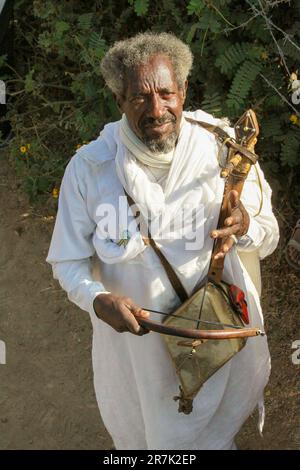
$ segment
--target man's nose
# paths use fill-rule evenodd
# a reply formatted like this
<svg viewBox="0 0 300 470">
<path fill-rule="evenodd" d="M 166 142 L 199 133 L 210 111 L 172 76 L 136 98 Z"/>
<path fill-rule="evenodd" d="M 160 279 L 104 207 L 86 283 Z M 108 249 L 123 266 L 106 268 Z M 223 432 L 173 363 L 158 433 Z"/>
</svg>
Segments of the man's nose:
<svg viewBox="0 0 300 470">
<path fill-rule="evenodd" d="M 148 105 L 148 116 L 154 119 L 160 119 L 165 113 L 165 109 L 163 101 L 162 101 L 160 96 L 156 94 L 153 94 L 150 99 Z"/>
</svg>

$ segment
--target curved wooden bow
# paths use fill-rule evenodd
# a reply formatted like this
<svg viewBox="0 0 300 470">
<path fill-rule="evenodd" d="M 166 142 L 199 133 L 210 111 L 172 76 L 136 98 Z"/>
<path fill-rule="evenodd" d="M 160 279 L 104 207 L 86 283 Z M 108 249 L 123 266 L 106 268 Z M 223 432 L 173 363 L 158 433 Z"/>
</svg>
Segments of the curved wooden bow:
<svg viewBox="0 0 300 470">
<path fill-rule="evenodd" d="M 135 318 L 141 326 L 145 328 L 158 333 L 180 337 L 194 339 L 209 340 L 220 340 L 236 338 L 247 337 L 263 336 L 266 334 L 258 328 L 243 328 L 238 327 L 229 329 L 217 330 L 211 330 L 189 329 L 168 326 L 154 321 L 138 317 Z"/>
</svg>

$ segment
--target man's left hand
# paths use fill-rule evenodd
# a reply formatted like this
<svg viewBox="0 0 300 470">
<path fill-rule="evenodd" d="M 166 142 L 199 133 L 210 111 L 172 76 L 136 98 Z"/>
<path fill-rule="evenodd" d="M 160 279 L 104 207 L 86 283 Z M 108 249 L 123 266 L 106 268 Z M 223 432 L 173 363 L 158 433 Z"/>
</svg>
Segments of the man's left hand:
<svg viewBox="0 0 300 470">
<path fill-rule="evenodd" d="M 248 230 L 250 221 L 249 215 L 239 198 L 238 191 L 233 190 L 228 193 L 228 202 L 229 216 L 225 219 L 223 228 L 217 230 L 213 230 L 210 234 L 211 238 L 216 239 L 222 239 L 222 245 L 220 250 L 214 257 L 214 259 L 224 258 L 228 252 L 236 242 L 234 237 L 231 236 L 233 235 L 238 238 L 246 234 Z"/>
</svg>

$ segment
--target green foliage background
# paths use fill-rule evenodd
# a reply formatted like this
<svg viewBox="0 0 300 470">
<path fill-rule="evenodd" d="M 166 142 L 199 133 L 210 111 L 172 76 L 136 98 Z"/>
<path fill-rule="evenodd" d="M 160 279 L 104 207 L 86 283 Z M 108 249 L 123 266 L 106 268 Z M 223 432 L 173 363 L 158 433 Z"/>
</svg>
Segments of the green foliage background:
<svg viewBox="0 0 300 470">
<path fill-rule="evenodd" d="M 108 48 L 115 41 L 145 30 L 172 32 L 189 44 L 195 56 L 195 62 L 191 77 L 187 105 L 188 109 L 202 108 L 218 117 L 227 116 L 234 122 L 246 108 L 251 107 L 256 111 L 261 127 L 261 134 L 257 149 L 266 170 L 289 175 L 289 181 L 297 185 L 300 145 L 300 120 L 293 124 L 289 117 L 295 113 L 292 108 L 290 77 L 263 15 L 255 13 L 251 7 L 263 8 L 266 15 L 281 31 L 271 26 L 273 35 L 281 49 L 290 73 L 298 71 L 300 52 L 283 33 L 300 47 L 300 2 L 254 0 L 250 2 L 230 0 L 155 0 L 81 1 L 72 0 L 56 2 L 44 0 L 36 0 L 28 7 L 29 2 L 18 0 L 15 7 L 15 60 L 13 77 L 7 83 L 12 96 L 9 113 L 15 135 L 10 147 L 11 158 L 23 179 L 26 189 L 34 201 L 39 194 L 51 198 L 52 189 L 59 186 L 65 165 L 76 150 L 76 146 L 97 137 L 104 124 L 120 117 L 115 103 L 100 74 L 100 61 Z M 21 154 L 20 147 L 30 143 L 30 148 Z M 285 102 L 265 78 L 286 98 Z"/>
</svg>

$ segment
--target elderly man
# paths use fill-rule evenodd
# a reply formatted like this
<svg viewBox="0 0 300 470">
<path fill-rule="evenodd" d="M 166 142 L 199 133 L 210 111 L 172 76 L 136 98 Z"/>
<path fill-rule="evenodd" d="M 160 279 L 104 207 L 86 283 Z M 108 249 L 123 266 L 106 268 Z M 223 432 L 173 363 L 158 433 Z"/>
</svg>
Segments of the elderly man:
<svg viewBox="0 0 300 470">
<path fill-rule="evenodd" d="M 107 53 L 102 62 L 102 72 L 123 114 L 121 120 L 106 125 L 96 140 L 80 148 L 67 166 L 61 187 L 57 219 L 47 260 L 52 266 L 54 276 L 67 292 L 70 300 L 89 313 L 93 324 L 93 363 L 95 391 L 102 419 L 117 449 L 234 449 L 234 436 L 258 403 L 263 410 L 263 390 L 268 380 L 270 364 L 266 338 L 250 339 L 243 349 L 206 381 L 194 400 L 193 413 L 186 415 L 177 413 L 177 404 L 171 399 L 178 393 L 178 378 L 160 334 L 144 330 L 137 321 L 137 316 L 148 317 L 147 309 L 171 312 L 180 303 L 158 256 L 144 241 L 124 194 L 124 190 L 151 220 L 160 220 L 160 235 L 156 242 L 190 295 L 207 273 L 214 237 L 222 238 L 223 244 L 218 256 L 225 257 L 224 278 L 240 286 L 246 293 L 252 324 L 262 328 L 263 322 L 258 292 L 236 251 L 258 252 L 261 259 L 275 250 L 278 239 L 278 227 L 271 208 L 271 190 L 258 167 L 264 200 L 258 216 L 261 194 L 255 171 L 251 171 L 244 187 L 243 202 L 238 202 L 236 193 L 231 194 L 232 213 L 223 229 L 216 230 L 224 188 L 217 157 L 219 146 L 215 136 L 187 118 L 215 124 L 232 133 L 227 123 L 201 111 L 183 112 L 187 86 L 187 77 L 192 67 L 192 54 L 188 47 L 173 35 L 145 33 L 115 44 Z M 180 209 L 186 205 L 196 210 L 196 233 L 202 233 L 198 249 L 190 248 L 177 220 Z"/>
</svg>

